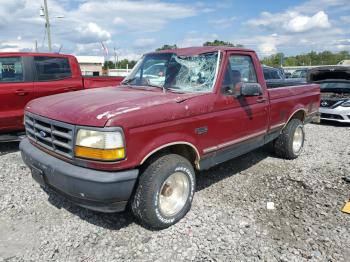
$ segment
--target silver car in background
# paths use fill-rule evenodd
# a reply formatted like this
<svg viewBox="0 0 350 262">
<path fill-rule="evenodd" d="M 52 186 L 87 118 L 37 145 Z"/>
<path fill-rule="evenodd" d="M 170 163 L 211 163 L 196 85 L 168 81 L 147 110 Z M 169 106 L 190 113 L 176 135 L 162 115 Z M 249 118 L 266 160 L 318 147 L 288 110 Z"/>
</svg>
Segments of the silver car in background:
<svg viewBox="0 0 350 262">
<path fill-rule="evenodd" d="M 319 83 L 321 88 L 320 115 L 321 120 L 327 120 L 341 122 L 346 123 L 350 123 L 350 67 L 335 66 L 329 67 L 322 67 L 316 68 L 311 70 L 308 76 L 308 81 L 311 82 Z"/>
</svg>

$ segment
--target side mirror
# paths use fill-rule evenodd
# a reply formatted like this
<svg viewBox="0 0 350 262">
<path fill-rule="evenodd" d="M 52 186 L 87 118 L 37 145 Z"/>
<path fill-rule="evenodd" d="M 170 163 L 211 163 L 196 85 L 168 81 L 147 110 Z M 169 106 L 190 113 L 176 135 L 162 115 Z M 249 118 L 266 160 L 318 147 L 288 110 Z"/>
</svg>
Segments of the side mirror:
<svg viewBox="0 0 350 262">
<path fill-rule="evenodd" d="M 259 83 L 242 83 L 241 86 L 240 95 L 243 96 L 258 96 L 262 95 L 262 89 Z"/>
</svg>

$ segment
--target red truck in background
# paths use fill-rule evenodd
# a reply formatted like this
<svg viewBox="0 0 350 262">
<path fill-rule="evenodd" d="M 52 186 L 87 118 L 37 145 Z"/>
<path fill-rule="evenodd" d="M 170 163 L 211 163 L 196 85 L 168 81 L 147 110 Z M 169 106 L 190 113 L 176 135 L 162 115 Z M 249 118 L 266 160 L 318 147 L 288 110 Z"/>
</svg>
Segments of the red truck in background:
<svg viewBox="0 0 350 262">
<path fill-rule="evenodd" d="M 7 133 L 24 130 L 23 121 L 23 114 L 25 105 L 31 100 L 39 97 L 91 88 L 111 86 L 117 86 L 124 79 L 121 77 L 83 77 L 81 73 L 77 59 L 71 55 L 36 53 L 0 53 L 0 141 L 6 141 L 17 138 L 14 134 Z"/>
<path fill-rule="evenodd" d="M 25 125 L 28 138 L 21 141 L 20 148 L 24 162 L 30 167 L 34 179 L 42 185 L 46 185 L 81 206 L 103 212 L 123 211 L 128 205 L 141 224 L 158 229 L 165 228 L 179 221 L 190 209 L 196 186 L 195 170 L 204 170 L 245 153 L 268 143 L 272 143 L 277 156 L 292 160 L 301 154 L 304 144 L 304 125 L 317 116 L 320 102 L 320 87 L 316 84 L 307 84 L 270 88 L 265 82 L 261 65 L 255 51 L 228 47 L 197 47 L 155 52 L 144 55 L 120 87 L 88 90 L 36 99 L 25 107 Z"/>
</svg>

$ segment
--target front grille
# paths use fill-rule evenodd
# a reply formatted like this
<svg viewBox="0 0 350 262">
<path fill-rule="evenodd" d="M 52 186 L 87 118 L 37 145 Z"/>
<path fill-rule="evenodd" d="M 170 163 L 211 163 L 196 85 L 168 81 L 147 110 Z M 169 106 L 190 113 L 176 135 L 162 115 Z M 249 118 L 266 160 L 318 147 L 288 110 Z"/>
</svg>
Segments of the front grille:
<svg viewBox="0 0 350 262">
<path fill-rule="evenodd" d="M 320 101 L 320 105 L 321 107 L 330 108 L 334 107 L 334 105 L 335 105 L 339 102 L 341 102 L 341 100 L 333 100 L 327 99 L 323 99 Z"/>
<path fill-rule="evenodd" d="M 343 119 L 343 117 L 339 115 L 333 114 L 331 114 L 321 113 L 321 118 L 334 119 L 344 120 Z"/>
<path fill-rule="evenodd" d="M 27 137 L 39 145 L 44 147 L 59 154 L 63 155 L 69 158 L 73 158 L 74 154 L 74 147 L 73 143 L 75 126 L 62 122 L 50 119 L 26 112 L 24 119 Z"/>
</svg>

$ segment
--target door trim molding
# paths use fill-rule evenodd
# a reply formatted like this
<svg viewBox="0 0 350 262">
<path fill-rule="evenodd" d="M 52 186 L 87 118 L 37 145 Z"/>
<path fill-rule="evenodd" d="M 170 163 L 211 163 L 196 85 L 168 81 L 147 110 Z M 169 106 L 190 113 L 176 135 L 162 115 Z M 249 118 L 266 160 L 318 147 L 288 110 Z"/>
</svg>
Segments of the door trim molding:
<svg viewBox="0 0 350 262">
<path fill-rule="evenodd" d="M 215 146 L 210 147 L 203 149 L 203 153 L 205 154 L 210 153 L 217 150 L 222 149 L 241 142 L 263 135 L 264 135 L 268 132 L 266 131 L 260 131 L 249 135 L 226 142 L 219 144 Z"/>
</svg>

